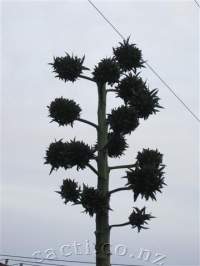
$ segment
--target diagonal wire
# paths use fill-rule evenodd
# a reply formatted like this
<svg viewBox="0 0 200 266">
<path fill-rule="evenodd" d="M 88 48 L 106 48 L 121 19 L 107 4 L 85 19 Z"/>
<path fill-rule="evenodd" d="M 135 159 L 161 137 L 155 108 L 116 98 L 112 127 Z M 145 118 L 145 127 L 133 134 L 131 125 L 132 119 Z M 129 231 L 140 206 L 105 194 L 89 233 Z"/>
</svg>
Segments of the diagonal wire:
<svg viewBox="0 0 200 266">
<path fill-rule="evenodd" d="M 149 63 L 145 62 L 145 63 L 147 66 L 157 77 L 164 85 L 177 99 L 185 108 L 193 117 L 194 118 L 199 122 L 200 122 L 200 119 L 198 117 L 188 106 L 174 91 L 169 85 L 158 73 Z M 122 39 L 126 39 L 125 38 L 120 32 L 111 22 L 102 12 L 99 8 L 97 8 L 95 4 L 90 0 L 87 1 L 91 4 L 91 5 L 101 16 L 113 29 Z M 196 1 L 195 1 L 198 5 L 199 7 L 199 3 Z"/>
<path fill-rule="evenodd" d="M 200 5 L 198 1 L 196 0 L 194 0 L 194 1 L 199 8 L 200 8 Z"/>
<path fill-rule="evenodd" d="M 164 80 L 156 71 L 153 67 L 146 62 L 146 64 L 148 67 L 159 79 L 169 90 L 179 101 L 191 114 L 199 123 L 200 121 L 200 120 L 192 111 L 184 102 L 174 91 Z"/>
<path fill-rule="evenodd" d="M 64 264 L 52 263 L 48 262 L 34 261 L 32 260 L 35 258 L 30 258 L 30 260 L 27 256 L 26 259 L 20 259 L 21 256 L 15 256 L 19 258 L 17 258 L 11 259 L 13 258 L 9 258 L 9 261 L 19 262 L 26 265 L 26 264 L 30 264 L 28 263 L 35 265 L 35 266 L 40 265 L 44 265 L 61 266 L 67 266 Z M 96 264 L 93 262 L 85 261 L 69 260 L 64 261 L 67 263 L 87 264 L 94 264 L 92 265 Z M 48 259 L 49 262 L 52 259 Z M 11 257 L 13 257 L 12 255 Z M 44 260 L 46 260 L 45 258 Z"/>
<path fill-rule="evenodd" d="M 67 266 L 66 264 L 62 265 L 64 264 L 51 263 L 45 262 L 43 261 L 48 261 L 63 262 L 69 263 L 86 264 L 95 265 L 97 264 L 95 262 L 87 261 L 85 261 L 69 260 L 55 259 L 41 258 L 37 258 L 25 256 L 23 256 L 0 254 L 0 256 L 5 257 L 10 261 L 14 261 L 14 262 L 18 261 L 25 265 L 35 266 L 44 265 L 61 266 Z M 112 266 L 143 266 L 141 265 L 126 264 L 120 263 L 122 264 L 116 263 L 111 263 Z M 41 262 L 37 261 L 33 261 L 33 260 L 42 259 L 44 260 Z M 21 258 L 22 260 L 19 259 Z M 12 264 L 11 266 L 13 266 Z"/>
<path fill-rule="evenodd" d="M 111 22 L 111 21 L 106 18 L 104 14 L 100 11 L 101 10 L 97 8 L 92 1 L 88 0 L 88 1 L 94 8 L 104 19 L 114 30 L 122 39 L 126 39 L 125 38 L 118 30 Z"/>
</svg>

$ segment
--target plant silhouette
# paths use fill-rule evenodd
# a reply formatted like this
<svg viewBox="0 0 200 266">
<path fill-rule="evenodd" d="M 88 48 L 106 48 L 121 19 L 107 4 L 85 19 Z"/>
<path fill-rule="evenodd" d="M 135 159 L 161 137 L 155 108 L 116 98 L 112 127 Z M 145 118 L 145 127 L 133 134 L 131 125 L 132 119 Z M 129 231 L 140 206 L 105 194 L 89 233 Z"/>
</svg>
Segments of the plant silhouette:
<svg viewBox="0 0 200 266">
<path fill-rule="evenodd" d="M 91 73 L 91 77 L 84 75 L 83 72 L 89 69 L 83 65 L 85 57 L 79 58 L 76 56 L 71 56 L 67 53 L 62 57 L 55 57 L 51 65 L 56 75 L 56 77 L 65 82 L 69 81 L 74 82 L 79 78 L 85 79 L 89 82 L 93 82 L 97 87 L 98 95 L 98 120 L 96 124 L 90 121 L 81 118 L 81 109 L 79 105 L 72 100 L 63 98 L 57 98 L 48 106 L 49 116 L 52 122 L 56 122 L 60 126 L 73 126 L 75 121 L 80 121 L 89 125 L 95 128 L 97 133 L 97 141 L 92 147 L 82 141 L 78 141 L 74 139 L 66 142 L 62 140 L 52 142 L 49 146 L 46 152 L 45 163 L 51 166 L 50 173 L 60 168 L 69 169 L 75 166 L 79 172 L 87 167 L 91 169 L 97 178 L 97 187 L 93 187 L 83 184 L 79 184 L 75 180 L 69 179 L 65 179 L 58 192 L 66 205 L 69 203 L 82 205 L 84 212 L 96 218 L 96 266 L 110 266 L 110 233 L 112 228 L 117 227 L 130 225 L 139 232 L 143 229 L 147 229 L 146 225 L 153 216 L 146 212 L 146 206 L 141 209 L 134 206 L 132 211 L 127 220 L 121 224 L 109 225 L 110 200 L 113 194 L 122 191 L 129 190 L 133 192 L 134 203 L 140 196 L 146 200 L 156 200 L 156 193 L 161 191 L 165 184 L 164 179 L 164 171 L 163 156 L 158 150 L 146 149 L 139 151 L 135 160 L 131 164 L 123 165 L 109 166 L 108 158 L 120 158 L 128 147 L 126 140 L 125 135 L 130 134 L 137 129 L 142 119 L 147 120 L 149 116 L 157 113 L 161 107 L 159 104 L 158 89 L 150 90 L 147 82 L 142 79 L 139 72 L 144 66 L 144 61 L 142 55 L 142 51 L 132 44 L 128 38 L 114 48 L 112 57 L 104 58 L 96 65 Z M 109 176 L 113 169 L 125 169 L 125 181 L 124 186 L 109 191 Z M 107 115 L 106 109 L 107 93 L 113 93 L 124 101 L 124 104 L 114 109 Z"/>
</svg>

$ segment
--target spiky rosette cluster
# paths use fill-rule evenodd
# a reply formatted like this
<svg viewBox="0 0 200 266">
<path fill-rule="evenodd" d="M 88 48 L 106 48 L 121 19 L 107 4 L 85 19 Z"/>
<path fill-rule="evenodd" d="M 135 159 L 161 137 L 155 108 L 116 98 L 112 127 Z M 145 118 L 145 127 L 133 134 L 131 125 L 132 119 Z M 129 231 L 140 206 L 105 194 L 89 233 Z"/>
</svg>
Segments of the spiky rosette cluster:
<svg viewBox="0 0 200 266">
<path fill-rule="evenodd" d="M 165 166 L 162 163 L 162 154 L 161 154 L 156 150 L 143 149 L 143 151 L 138 153 L 135 169 L 131 169 L 131 170 L 127 172 L 127 177 L 128 181 L 127 185 L 131 187 L 134 193 L 134 200 L 135 202 L 140 194 L 142 198 L 144 197 L 147 201 L 150 197 L 152 200 L 156 200 L 155 196 L 156 192 L 160 192 L 161 194 L 161 190 L 165 184 L 164 181 L 164 174 L 163 170 Z"/>
<path fill-rule="evenodd" d="M 62 140 L 58 140 L 60 141 L 55 141 L 55 142 L 50 144 L 49 147 L 46 152 L 46 155 L 45 160 L 46 158 L 45 164 L 49 164 L 51 165 L 51 169 L 50 174 L 55 168 L 56 170 L 60 167 L 65 167 L 63 168 L 67 169 L 67 162 L 65 156 L 67 148 L 67 143 L 62 142 Z"/>
<path fill-rule="evenodd" d="M 159 100 L 161 99 L 157 96 L 158 90 L 155 89 L 151 91 L 147 86 L 147 85 L 138 74 L 134 75 L 130 73 L 127 75 L 121 80 L 116 88 L 118 96 L 124 100 L 125 104 L 127 104 L 132 107 L 134 107 L 138 114 L 138 117 L 146 119 L 150 116 L 148 115 L 154 114 L 159 111 L 159 108 L 163 108 L 159 105 Z"/>
<path fill-rule="evenodd" d="M 133 96 L 134 95 L 139 91 L 144 90 L 145 87 L 146 89 L 146 84 L 138 74 L 134 75 L 131 73 L 127 74 L 126 74 L 124 78 L 120 80 L 117 86 L 116 87 L 118 97 L 119 97 L 124 100 L 125 103 L 128 104 Z"/>
<path fill-rule="evenodd" d="M 124 154 L 124 152 L 128 146 L 126 142 L 126 140 L 124 136 L 120 134 L 112 132 L 108 134 L 108 145 L 107 143 L 108 155 L 110 157 L 119 157 Z"/>
<path fill-rule="evenodd" d="M 130 44 L 129 41 L 129 37 L 128 39 L 123 41 L 122 44 L 120 41 L 119 45 L 120 43 L 119 47 L 115 48 L 113 48 L 113 52 L 115 56 L 115 57 L 119 64 L 121 69 L 124 71 L 128 71 L 135 70 L 138 68 L 144 67 L 144 62 L 142 58 L 142 54 L 141 50 L 137 48 L 135 44 Z"/>
<path fill-rule="evenodd" d="M 94 152 L 89 145 L 86 144 L 82 141 L 71 140 L 69 144 L 68 142 L 68 148 L 67 155 L 69 159 L 70 164 L 73 168 L 73 166 L 77 166 L 77 169 L 84 169 L 88 164 L 90 160 L 94 158 Z"/>
<path fill-rule="evenodd" d="M 62 168 L 67 169 L 77 166 L 77 170 L 82 169 L 84 169 L 88 164 L 90 160 L 94 158 L 94 152 L 88 145 L 83 142 L 73 140 L 69 142 L 65 142 L 65 143 L 60 140 L 61 141 L 56 141 L 53 143 L 51 143 L 47 151 L 46 152 L 46 159 L 45 164 L 50 164 L 51 166 L 51 170 L 50 174 L 55 168 L 56 170 L 60 167 L 64 167 Z"/>
<path fill-rule="evenodd" d="M 115 133 L 122 134 L 129 134 L 137 128 L 139 124 L 138 115 L 134 108 L 125 106 L 121 106 L 116 109 L 114 109 L 110 112 L 112 113 L 108 115 L 108 122 L 110 126 L 110 127 Z"/>
<path fill-rule="evenodd" d="M 81 190 L 78 184 L 78 183 L 73 180 L 69 179 L 64 179 L 63 182 L 62 186 L 60 188 L 61 190 L 57 192 L 61 195 L 62 200 L 63 198 L 66 205 L 68 202 L 71 202 L 75 204 L 79 202 L 80 194 Z"/>
<path fill-rule="evenodd" d="M 74 82 L 79 76 L 82 72 L 83 70 L 87 70 L 89 68 L 84 67 L 83 64 L 85 57 L 81 58 L 79 58 L 76 56 L 70 56 L 67 52 L 65 57 L 54 57 L 54 62 L 50 64 L 53 66 L 53 70 L 57 75 L 55 76 L 62 80 L 66 81 L 70 81 Z"/>
<path fill-rule="evenodd" d="M 67 99 L 64 99 L 62 96 L 61 98 L 57 98 L 52 102 L 51 103 L 49 107 L 48 105 L 49 113 L 49 117 L 51 117 L 53 122 L 54 121 L 57 122 L 60 126 L 69 125 L 73 126 L 73 122 L 80 117 L 81 108 L 80 107 L 75 101 Z"/>
<path fill-rule="evenodd" d="M 90 216 L 92 216 L 98 212 L 100 212 L 104 211 L 107 207 L 107 202 L 106 198 L 102 196 L 102 195 L 98 190 L 93 187 L 89 187 L 85 185 L 83 185 L 83 191 L 82 191 L 80 200 L 82 205 L 84 208 L 86 213 L 89 213 Z"/>
<path fill-rule="evenodd" d="M 137 161 L 136 164 L 141 168 L 147 165 L 157 168 L 159 168 L 164 165 L 162 165 L 163 160 L 163 156 L 157 149 L 155 150 L 147 149 L 143 149 L 142 152 L 138 152 L 137 157 L 136 156 Z"/>
<path fill-rule="evenodd" d="M 133 211 L 129 217 L 129 221 L 132 226 L 132 228 L 137 228 L 139 233 L 141 229 L 149 229 L 143 225 L 148 224 L 148 221 L 153 218 L 156 218 L 150 214 L 145 213 L 146 209 L 144 206 L 141 210 L 136 207 L 132 209 L 134 210 Z"/>
<path fill-rule="evenodd" d="M 159 111 L 160 108 L 163 108 L 159 105 L 159 101 L 160 99 L 157 95 L 158 91 L 157 89 L 149 90 L 149 88 L 147 87 L 142 90 L 139 91 L 133 95 L 129 102 L 130 106 L 134 107 L 137 111 L 140 118 L 142 118 L 147 119 L 150 115 L 155 114 Z"/>
<path fill-rule="evenodd" d="M 112 85 L 117 82 L 118 82 L 120 75 L 120 70 L 119 66 L 116 61 L 112 58 L 105 58 L 100 61 L 97 66 L 95 66 L 93 73 L 94 79 L 97 83 L 102 84 L 109 83 L 107 84 Z"/>
</svg>

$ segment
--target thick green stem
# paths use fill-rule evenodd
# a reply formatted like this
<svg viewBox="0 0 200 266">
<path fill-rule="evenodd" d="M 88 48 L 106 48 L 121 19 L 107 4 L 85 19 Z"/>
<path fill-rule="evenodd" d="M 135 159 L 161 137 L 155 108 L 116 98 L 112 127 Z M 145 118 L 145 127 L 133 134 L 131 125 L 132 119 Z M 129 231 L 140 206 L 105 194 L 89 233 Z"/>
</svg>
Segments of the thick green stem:
<svg viewBox="0 0 200 266">
<path fill-rule="evenodd" d="M 108 130 L 106 118 L 106 88 L 105 84 L 103 85 L 98 84 L 98 146 L 99 148 L 97 161 L 98 167 L 98 181 L 97 188 L 101 194 L 107 198 L 107 207 L 109 207 L 109 197 L 107 197 L 109 189 L 109 177 L 108 158 L 107 151 L 104 147 L 106 146 L 108 137 Z M 95 231 L 96 237 L 96 266 L 110 266 L 110 239 L 109 216 L 109 212 L 108 208 L 104 210 L 97 212 L 96 217 L 96 233 Z"/>
</svg>

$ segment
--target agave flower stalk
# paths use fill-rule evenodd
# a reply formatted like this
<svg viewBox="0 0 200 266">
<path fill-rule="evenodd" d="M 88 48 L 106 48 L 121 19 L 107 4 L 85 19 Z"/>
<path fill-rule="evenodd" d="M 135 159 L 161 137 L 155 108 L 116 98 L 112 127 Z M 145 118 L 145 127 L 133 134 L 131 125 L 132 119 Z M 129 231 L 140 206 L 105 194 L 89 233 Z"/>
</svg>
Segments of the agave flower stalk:
<svg viewBox="0 0 200 266">
<path fill-rule="evenodd" d="M 61 168 L 67 171 L 75 166 L 78 171 L 88 168 L 97 180 L 97 185 L 92 187 L 84 183 L 80 184 L 75 180 L 68 177 L 64 179 L 59 191 L 56 191 L 62 199 L 64 204 L 81 205 L 84 213 L 88 214 L 91 217 L 95 217 L 96 257 L 96 266 L 111 266 L 110 239 L 111 229 L 128 226 L 138 232 L 147 228 L 147 224 L 153 217 L 150 213 L 146 213 L 146 207 L 140 209 L 134 205 L 132 212 L 124 222 L 114 224 L 110 224 L 109 219 L 111 207 L 110 204 L 111 197 L 116 193 L 133 193 L 132 202 L 135 204 L 139 196 L 145 200 L 157 200 L 158 191 L 160 193 L 165 185 L 163 155 L 156 149 L 144 149 L 137 153 L 136 158 L 133 158 L 130 163 L 110 166 L 109 162 L 109 158 L 118 158 L 123 155 L 128 147 L 126 139 L 126 135 L 135 131 L 144 120 L 148 119 L 150 115 L 156 114 L 161 107 L 157 89 L 150 90 L 147 82 L 142 79 L 138 71 L 144 66 L 144 61 L 142 55 L 142 51 L 134 44 L 130 43 L 129 37 L 113 49 L 113 55 L 102 59 L 94 68 L 89 77 L 83 72 L 90 69 L 83 65 L 86 56 L 81 57 L 67 54 L 62 57 L 54 57 L 52 66 L 57 78 L 65 82 L 74 82 L 79 79 L 84 79 L 93 82 L 97 89 L 98 94 L 97 123 L 82 118 L 83 109 L 73 100 L 61 97 L 54 100 L 48 107 L 49 117 L 60 126 L 73 126 L 76 121 L 82 122 L 95 129 L 97 136 L 96 142 L 89 145 L 83 141 L 63 139 L 52 142 L 46 150 L 45 163 L 51 166 L 50 173 Z M 110 177 L 114 171 L 124 170 L 124 186 L 115 188 L 110 191 Z M 111 92 L 123 100 L 124 104 L 111 110 L 107 110 L 107 92 Z"/>
</svg>

